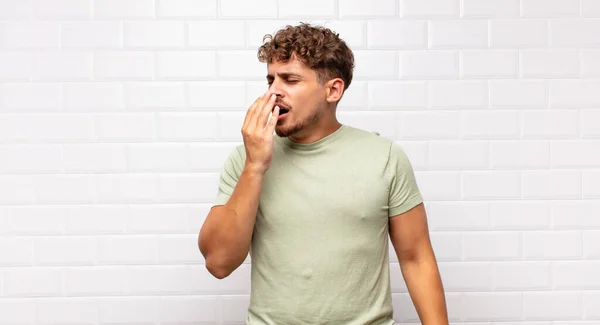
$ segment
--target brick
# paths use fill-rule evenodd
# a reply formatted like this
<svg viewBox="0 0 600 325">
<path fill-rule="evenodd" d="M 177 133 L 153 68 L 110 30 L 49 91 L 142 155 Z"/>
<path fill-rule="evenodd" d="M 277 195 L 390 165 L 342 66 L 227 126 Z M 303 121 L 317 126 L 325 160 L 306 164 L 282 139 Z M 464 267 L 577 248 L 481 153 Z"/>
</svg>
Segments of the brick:
<svg viewBox="0 0 600 325">
<path fill-rule="evenodd" d="M 461 17 L 468 18 L 518 18 L 520 15 L 520 0 L 463 0 Z"/>
<path fill-rule="evenodd" d="M 349 0 L 345 1 L 339 2 L 339 14 L 340 18 L 366 17 L 391 17 L 395 16 L 397 11 L 396 6 L 397 6 L 396 1 L 390 0 L 375 0 L 369 3 L 358 0 Z"/>
<path fill-rule="evenodd" d="M 214 199 L 215 191 L 218 185 L 217 174 L 166 174 L 161 176 L 158 178 L 159 184 L 159 201 L 167 203 L 203 203 L 212 201 Z"/>
<path fill-rule="evenodd" d="M 0 324 L 35 324 L 37 321 L 37 304 L 35 299 L 31 298 L 22 298 L 6 299 L 7 298 L 0 300 Z"/>
<path fill-rule="evenodd" d="M 583 292 L 583 312 L 586 316 L 588 318 L 596 319 L 600 318 L 600 308 L 598 308 L 600 305 L 600 293 L 596 292 Z"/>
<path fill-rule="evenodd" d="M 243 140 L 241 132 L 242 125 L 245 118 L 246 112 L 224 112 L 222 113 L 218 113 L 217 120 L 220 125 L 215 125 L 216 135 L 216 139 L 219 141 L 236 142 L 241 143 Z"/>
<path fill-rule="evenodd" d="M 162 140 L 171 141 L 190 141 L 215 140 L 218 131 L 217 122 L 217 115 L 214 113 L 160 113 L 158 123 L 158 138 Z M 241 123 L 239 132 L 241 136 Z"/>
<path fill-rule="evenodd" d="M 139 172 L 180 172 L 188 170 L 188 153 L 185 144 L 160 144 L 154 143 L 152 144 L 133 144 L 128 146 L 128 166 L 130 171 Z"/>
<path fill-rule="evenodd" d="M 94 57 L 94 78 L 101 80 L 117 80 L 140 79 L 152 79 L 155 72 L 154 54 L 149 52 L 133 51 L 108 51 L 96 53 Z"/>
<path fill-rule="evenodd" d="M 589 259 L 596 259 L 600 258 L 600 231 L 592 231 L 584 230 L 583 235 L 583 244 L 584 258 Z"/>
<path fill-rule="evenodd" d="M 404 79 L 455 79 L 459 76 L 458 56 L 458 52 L 453 50 L 446 50 L 424 51 L 417 50 L 413 51 L 405 51 L 400 54 L 400 77 Z M 390 70 L 395 66 L 390 64 L 386 68 Z"/>
<path fill-rule="evenodd" d="M 575 78 L 579 76 L 579 58 L 578 51 L 572 49 L 554 50 L 526 49 L 520 52 L 520 76 L 523 78 Z"/>
<path fill-rule="evenodd" d="M 53 175 L 41 175 L 34 178 L 36 193 L 36 203 L 41 204 L 89 204 L 95 202 L 95 186 L 93 177 L 90 175 L 64 175 L 57 174 Z"/>
<path fill-rule="evenodd" d="M 580 319 L 581 315 L 581 311 L 583 304 L 582 293 L 572 292 L 523 292 L 523 314 L 526 319 L 537 320 L 573 320 Z"/>
<path fill-rule="evenodd" d="M 581 193 L 581 173 L 568 170 L 538 170 L 536 171 L 524 171 L 522 174 L 522 192 L 523 198 L 532 199 L 568 199 L 579 198 Z M 560 184 L 560 186 L 555 185 Z"/>
<path fill-rule="evenodd" d="M 448 81 L 440 81 L 434 80 L 428 82 L 428 100 L 430 107 L 435 108 L 468 109 L 476 109 L 488 107 L 488 86 L 486 82 L 482 81 L 460 81 L 456 80 Z"/>
<path fill-rule="evenodd" d="M 218 323 L 220 319 L 232 319 L 232 304 L 228 301 L 223 303 L 222 299 L 226 299 L 227 297 L 216 299 L 210 296 L 204 297 L 187 297 L 166 297 L 161 300 L 159 310 L 159 322 L 170 323 L 190 323 L 197 322 L 209 324 L 212 323 Z M 246 318 L 233 317 L 234 321 L 244 320 Z M 238 309 L 234 306 L 234 311 Z"/>
<path fill-rule="evenodd" d="M 538 139 L 553 139 L 579 137 L 580 132 L 579 127 L 579 122 L 578 113 L 574 110 L 524 110 L 521 114 L 521 119 L 522 134 L 523 138 Z"/>
<path fill-rule="evenodd" d="M 204 1 L 184 0 L 158 0 L 157 7 L 157 16 L 161 18 L 216 18 L 217 14 L 217 0 Z"/>
<path fill-rule="evenodd" d="M 65 293 L 69 295 L 78 296 L 84 295 L 89 296 L 114 295 L 121 295 L 125 293 L 126 281 L 125 277 L 127 269 L 126 267 L 113 266 L 109 267 L 84 267 L 70 268 L 65 270 Z"/>
<path fill-rule="evenodd" d="M 55 266 L 78 265 L 94 265 L 97 255 L 97 238 L 85 236 L 66 236 L 62 237 L 56 236 L 50 237 L 39 237 L 35 239 L 36 265 L 43 266 Z"/>
<path fill-rule="evenodd" d="M 440 112 L 407 112 L 401 113 L 398 120 L 399 122 L 400 138 L 406 140 L 441 140 L 458 139 L 460 131 L 458 125 L 460 116 L 458 112 L 438 111 Z"/>
<path fill-rule="evenodd" d="M 594 171 L 583 171 L 582 176 L 582 198 L 600 198 L 600 172 Z"/>
<path fill-rule="evenodd" d="M 528 18 L 535 17 L 574 17 L 579 16 L 580 10 L 580 5 L 579 1 L 563 0 L 522 0 L 521 9 L 522 17 Z"/>
<path fill-rule="evenodd" d="M 219 17 L 224 18 L 277 18 L 278 10 L 277 0 L 260 0 L 249 2 L 234 0 L 223 0 L 219 1 Z"/>
<path fill-rule="evenodd" d="M 161 266 L 152 267 L 144 266 L 130 267 L 126 275 L 126 293 L 133 295 L 145 295 L 174 294 L 179 295 L 187 292 L 188 283 L 192 281 L 191 274 L 185 266 Z"/>
<path fill-rule="evenodd" d="M 198 253 L 198 234 L 181 235 L 161 235 L 159 238 L 159 250 L 158 254 L 160 264 L 199 264 L 206 263 L 202 255 Z M 185 218 L 176 218 L 177 223 L 176 226 L 172 220 L 166 229 L 172 229 L 175 231 L 180 231 L 185 224 Z M 167 219 L 173 216 L 165 214 L 162 218 L 166 220 L 159 225 L 165 224 Z M 200 228 L 196 229 L 198 232 Z M 183 213 L 181 216 L 185 216 Z"/>
<path fill-rule="evenodd" d="M 187 210 L 188 222 L 188 233 L 192 234 L 197 235 L 203 224 L 212 206 L 212 203 L 202 203 L 200 204 L 190 204 L 186 205 Z M 199 257 L 196 255 L 199 259 L 203 257 Z"/>
<path fill-rule="evenodd" d="M 65 233 L 65 226 L 66 208 L 59 206 L 26 206 L 8 206 L 5 211 L 7 215 L 6 223 L 8 226 L 7 233 L 15 235 L 57 235 Z M 34 186 L 30 183 L 29 187 L 33 191 Z M 21 179 L 26 179 L 29 177 L 24 176 L 20 176 Z M 2 179 L 2 183 L 7 183 L 6 179 Z"/>
<path fill-rule="evenodd" d="M 99 323 L 127 323 L 131 324 L 152 323 L 157 323 L 159 307 L 161 305 L 159 297 L 154 297 L 150 296 L 146 297 L 136 296 L 138 297 L 110 297 L 104 298 L 98 303 L 99 313 Z"/>
<path fill-rule="evenodd" d="M 96 0 L 95 3 L 94 12 L 95 18 L 106 19 L 131 19 L 150 18 L 154 18 L 155 14 L 155 0 Z"/>
<path fill-rule="evenodd" d="M 130 213 L 127 220 L 126 229 L 128 233 L 183 233 L 187 230 L 186 219 L 186 212 L 184 206 L 174 205 L 135 205 L 130 208 Z"/>
<path fill-rule="evenodd" d="M 552 80 L 549 84 L 550 93 L 549 102 L 551 108 L 596 108 L 600 103 L 600 92 L 598 92 L 600 85 L 600 80 L 585 80 Z"/>
<path fill-rule="evenodd" d="M 489 209 L 487 203 L 479 202 L 427 202 L 427 211 L 429 227 L 431 231 L 456 231 L 479 230 L 487 230 L 489 227 Z"/>
<path fill-rule="evenodd" d="M 25 81 L 29 80 L 32 76 L 32 61 L 31 54 L 24 52 L 16 53 L 0 53 L 0 81 Z"/>
<path fill-rule="evenodd" d="M 267 68 L 266 64 L 259 62 L 255 51 L 233 51 L 229 52 L 217 52 L 217 63 L 218 61 L 217 73 L 219 78 L 230 79 L 241 79 L 245 80 L 249 79 L 254 80 L 263 80 L 267 74 Z"/>
<path fill-rule="evenodd" d="M 486 20 L 472 19 L 468 20 L 452 19 L 450 20 L 437 20 L 430 21 L 428 26 L 429 36 L 429 48 L 436 49 L 448 49 L 488 48 L 488 23 Z"/>
<path fill-rule="evenodd" d="M 54 299 L 49 299 L 41 301 L 38 306 L 38 314 L 39 324 L 73 323 L 86 324 L 92 324 L 97 321 L 98 307 L 98 303 L 96 299 L 92 298 L 79 298 L 61 298 Z"/>
<path fill-rule="evenodd" d="M 91 19 L 91 2 L 87 0 L 54 0 L 50 1 L 42 0 L 32 0 L 32 12 L 34 20 L 70 20 Z"/>
<path fill-rule="evenodd" d="M 371 108 L 382 109 L 415 108 L 425 108 L 427 105 L 427 85 L 425 81 L 374 81 L 368 83 L 369 101 Z"/>
<path fill-rule="evenodd" d="M 600 50 L 592 49 L 580 49 L 580 59 L 579 63 L 582 77 L 600 77 Z"/>
<path fill-rule="evenodd" d="M 459 17 L 460 6 L 459 1 L 455 0 L 400 0 L 400 16 L 403 18 L 432 18 L 455 17 Z"/>
<path fill-rule="evenodd" d="M 68 144 L 63 146 L 63 158 L 65 169 L 68 172 L 121 172 L 126 172 L 128 168 L 126 156 L 127 152 L 126 145 L 114 144 Z"/>
<path fill-rule="evenodd" d="M 600 280 L 597 276 L 598 272 L 600 272 L 600 263 L 597 261 L 578 261 L 559 261 L 553 262 L 552 271 L 554 287 L 558 290 L 587 290 L 600 288 Z"/>
<path fill-rule="evenodd" d="M 460 200 L 460 172 L 437 171 L 419 172 L 415 172 L 420 189 L 425 201 L 437 201 Z"/>
<path fill-rule="evenodd" d="M 156 73 L 157 79 L 168 80 L 187 80 L 212 79 L 216 77 L 217 68 L 216 65 L 216 52 L 210 51 L 164 51 L 156 53 Z"/>
<path fill-rule="evenodd" d="M 98 112 L 117 111 L 123 108 L 124 98 L 122 83 L 112 82 L 86 82 L 84 83 L 67 83 L 63 85 L 64 110 L 70 112 Z"/>
<path fill-rule="evenodd" d="M 157 260 L 157 248 L 158 244 L 155 236 L 147 235 L 127 235 L 119 236 L 116 235 L 112 236 L 105 236 L 99 237 L 98 256 L 98 264 L 109 264 L 114 265 L 125 264 L 129 265 L 142 264 L 154 264 Z"/>
<path fill-rule="evenodd" d="M 16 175 L 0 175 L 0 204 L 32 204 L 35 202 L 36 194 L 34 190 L 34 181 L 33 177 Z"/>
<path fill-rule="evenodd" d="M 0 35 L 4 34 L 4 42 L 6 47 L 10 49 L 27 49 L 31 50 L 36 49 L 58 49 L 60 45 L 60 23 L 56 22 L 25 22 L 12 22 L 0 27 Z M 0 37 L 0 47 L 2 44 Z"/>
<path fill-rule="evenodd" d="M 552 283 L 551 262 L 546 262 L 518 261 L 520 262 L 493 262 L 493 291 L 535 290 L 550 290 L 552 287 Z"/>
<path fill-rule="evenodd" d="M 479 293 L 465 293 L 463 297 L 463 306 L 470 306 L 463 310 L 463 316 L 465 321 L 498 321 L 521 320 L 523 313 L 523 302 L 522 293 L 506 292 L 483 292 Z"/>
<path fill-rule="evenodd" d="M 305 16 L 324 18 L 336 18 L 337 14 L 336 7 L 336 1 L 332 0 L 309 0 L 301 2 L 293 0 L 278 0 L 278 18 L 299 18 L 303 19 Z"/>
<path fill-rule="evenodd" d="M 10 236 L 2 236 L 0 239 L 0 255 L 2 256 L 2 260 L 0 260 L 0 266 L 3 267 L 28 266 L 34 266 L 34 237 Z"/>
<path fill-rule="evenodd" d="M 125 98 L 125 104 L 128 110 L 170 109 L 182 108 L 186 106 L 186 91 L 184 83 L 172 82 L 147 82 L 145 83 L 133 83 L 125 84 L 124 88 Z"/>
<path fill-rule="evenodd" d="M 32 79 L 35 81 L 67 81 L 90 80 L 92 77 L 93 62 L 91 53 L 66 53 L 54 53 L 34 54 L 32 58 Z"/>
<path fill-rule="evenodd" d="M 220 315 L 223 322 L 234 322 L 245 319 L 250 301 L 250 296 L 224 296 L 220 298 L 220 305 L 221 309 Z"/>
<path fill-rule="evenodd" d="M 594 0 L 581 0 L 581 13 L 583 17 L 600 17 L 600 3 Z"/>
<path fill-rule="evenodd" d="M 550 46 L 555 47 L 590 47 L 597 46 L 600 41 L 600 34 L 594 31 L 600 30 L 600 19 L 596 19 L 592 18 L 588 19 L 572 18 L 566 18 L 562 19 L 553 19 L 549 21 Z"/>
<path fill-rule="evenodd" d="M 359 110 L 363 109 L 368 106 L 369 87 L 371 83 L 363 81 L 352 81 L 350 86 L 344 93 L 342 99 L 338 103 L 338 111 L 353 110 Z M 246 95 L 249 95 L 248 91 Z M 261 91 L 263 90 L 261 87 Z"/>
<path fill-rule="evenodd" d="M 517 111 L 503 111 L 500 110 L 496 111 L 466 111 L 461 116 L 462 136 L 466 139 L 493 139 L 497 140 L 502 139 L 516 139 L 520 137 L 520 132 L 519 115 Z"/>
<path fill-rule="evenodd" d="M 495 140 L 490 142 L 490 166 L 494 169 L 541 169 L 550 167 L 550 155 L 549 157 L 550 147 L 549 142 L 544 140 Z"/>
<path fill-rule="evenodd" d="M 155 118 L 153 113 L 118 113 L 108 114 L 100 114 L 95 117 L 95 139 L 102 141 L 152 141 L 155 137 L 156 133 Z"/>
<path fill-rule="evenodd" d="M 145 203 L 157 201 L 158 193 L 158 182 L 156 177 L 145 174 L 112 174 L 104 175 L 100 174 L 95 178 L 97 201 L 100 203 Z"/>
<path fill-rule="evenodd" d="M 490 291 L 492 287 L 492 264 L 489 262 L 440 262 L 439 267 L 445 291 L 450 292 Z"/>
<path fill-rule="evenodd" d="M 581 231 L 565 231 L 539 231 L 525 232 L 523 235 L 523 253 L 525 258 L 529 260 L 551 260 L 580 259 L 582 256 L 582 235 Z"/>
<path fill-rule="evenodd" d="M 282 29 L 288 25 L 295 25 L 299 22 L 296 20 L 285 20 L 281 19 L 273 20 L 272 19 L 266 20 L 256 19 L 258 20 L 244 20 L 244 31 L 246 39 L 246 44 L 247 48 L 257 51 L 259 47 L 263 44 L 263 39 L 267 34 L 274 35 L 278 30 Z M 353 21 L 338 21 L 338 23 L 352 23 Z M 327 20 L 328 21 L 323 23 L 331 24 L 332 20 Z M 360 33 L 364 34 L 364 30 Z"/>
<path fill-rule="evenodd" d="M 7 173 L 57 173 L 62 171 L 63 167 L 63 162 L 62 151 L 60 145 L 46 144 L 15 144 L 0 147 L 0 171 Z"/>
<path fill-rule="evenodd" d="M 476 141 L 431 141 L 429 149 L 429 158 L 430 162 L 429 166 L 431 170 L 442 170 L 483 169 L 487 169 L 489 165 L 489 146 L 488 142 Z"/>
<path fill-rule="evenodd" d="M 429 153 L 428 143 L 425 141 L 394 141 L 398 144 L 403 147 L 410 160 L 414 170 L 422 171 L 428 169 L 428 157 Z"/>
<path fill-rule="evenodd" d="M 4 271 L 3 296 L 8 297 L 31 297 L 54 296 L 60 296 L 62 293 L 62 274 L 61 269 L 36 267 L 37 268 L 9 268 Z"/>
<path fill-rule="evenodd" d="M 591 168 L 600 165 L 600 141 L 596 140 L 557 140 L 551 142 L 550 151 L 550 155 L 552 167 L 559 168 L 582 168 L 586 167 Z"/>
<path fill-rule="evenodd" d="M 463 173 L 462 182 L 463 187 L 462 191 L 464 199 L 512 199 L 519 198 L 521 193 L 519 172 L 507 171 L 469 171 Z"/>
<path fill-rule="evenodd" d="M 490 49 L 486 50 L 464 50 L 460 52 L 461 69 L 460 74 L 462 78 L 486 78 L 490 79 L 501 78 L 516 78 L 518 74 L 518 65 L 519 67 L 518 52 L 515 50 L 499 50 Z"/>
<path fill-rule="evenodd" d="M 541 81 L 504 80 L 492 80 L 490 83 L 490 106 L 493 108 L 544 108 L 548 106 L 547 101 L 547 86 L 545 82 Z"/>
<path fill-rule="evenodd" d="M 581 110 L 581 125 L 582 133 L 584 137 L 600 137 L 600 110 Z"/>
<path fill-rule="evenodd" d="M 490 48 L 525 48 L 544 47 L 547 45 L 548 33 L 548 24 L 546 20 L 540 19 L 529 19 L 525 20 L 517 19 L 499 19 L 490 21 Z"/>
<path fill-rule="evenodd" d="M 372 112 L 368 113 L 364 112 L 340 112 L 338 115 L 340 122 L 345 124 L 350 125 L 372 132 L 377 132 L 383 137 L 394 140 L 398 138 L 398 124 L 396 112 Z"/>
<path fill-rule="evenodd" d="M 463 233 L 463 256 L 465 261 L 488 261 L 511 260 L 520 259 L 521 255 L 521 235 L 517 232 L 501 231 L 490 231 L 486 232 Z"/>
<path fill-rule="evenodd" d="M 490 206 L 490 214 L 491 228 L 499 230 L 530 230 L 549 229 L 551 220 L 550 207 L 546 204 L 536 202 L 493 202 Z"/>
<path fill-rule="evenodd" d="M 600 218 L 596 217 L 600 214 L 600 201 L 594 201 L 587 200 L 583 201 L 556 201 L 551 205 L 552 209 L 553 225 L 555 229 L 600 229 Z"/>
<path fill-rule="evenodd" d="M 60 111 L 62 104 L 62 100 L 61 85 L 53 83 L 7 83 L 5 84 L 0 84 L 0 109 L 6 113 L 35 113 L 56 112 Z"/>
<path fill-rule="evenodd" d="M 102 49 L 114 49 L 122 47 L 122 26 L 120 22 L 112 21 L 91 21 L 87 22 L 64 22 L 61 31 L 61 46 L 66 49 L 77 48 Z"/>
<path fill-rule="evenodd" d="M 149 22 L 124 22 L 123 32 L 124 46 L 127 48 L 182 48 L 185 44 L 185 26 L 184 22 L 172 21 L 153 21 Z"/>
<path fill-rule="evenodd" d="M 436 255 L 437 260 L 441 262 L 450 261 L 460 261 L 462 253 L 462 241 L 460 233 L 442 232 L 435 232 L 431 234 L 431 240 L 433 249 Z"/>
<path fill-rule="evenodd" d="M 355 63 L 354 78 L 357 80 L 386 80 L 395 79 L 398 75 L 398 54 L 393 51 L 368 51 L 359 50 L 354 51 Z"/>
<path fill-rule="evenodd" d="M 241 20 L 216 20 L 214 21 L 197 21 L 188 23 L 188 46 L 193 48 L 210 49 L 217 49 L 221 50 L 230 49 L 244 49 L 245 45 L 245 22 Z M 207 31 L 213 31 L 208 34 Z"/>
<path fill-rule="evenodd" d="M 20 1 L 16 2 L 9 0 L 2 0 L 0 3 L 0 21 L 19 21 L 28 20 L 31 16 L 32 8 L 31 1 Z M 0 320 L 2 319 L 0 315 Z"/>
<path fill-rule="evenodd" d="M 367 20 L 367 47 L 370 49 L 426 49 L 428 45 L 427 40 L 428 40 L 427 21 L 409 20 Z M 395 37 L 389 37 L 391 32 L 394 33 Z"/>
<path fill-rule="evenodd" d="M 353 50 L 367 48 L 367 43 L 370 36 L 367 35 L 368 31 L 367 23 L 371 21 L 355 20 L 315 20 L 315 22 L 331 29 L 333 32 L 338 33 L 340 38 Z M 290 23 L 294 24 L 297 22 L 293 21 Z"/>
<path fill-rule="evenodd" d="M 124 205 L 81 205 L 77 206 L 69 206 L 66 211 L 65 222 L 66 234 L 94 235 L 122 233 L 125 228 L 126 220 L 129 214 L 128 206 Z"/>
<path fill-rule="evenodd" d="M 230 144 L 222 143 L 224 144 L 210 143 L 203 143 L 199 144 L 189 144 L 190 170 L 195 171 L 220 172 L 223 164 L 228 156 L 235 148 L 238 144 Z"/>
</svg>

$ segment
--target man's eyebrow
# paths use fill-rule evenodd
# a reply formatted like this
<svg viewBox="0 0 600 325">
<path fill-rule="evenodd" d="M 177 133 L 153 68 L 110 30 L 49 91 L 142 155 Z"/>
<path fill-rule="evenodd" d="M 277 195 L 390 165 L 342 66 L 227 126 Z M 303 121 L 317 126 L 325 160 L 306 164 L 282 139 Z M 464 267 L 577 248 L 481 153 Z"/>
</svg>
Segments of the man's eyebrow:
<svg viewBox="0 0 600 325">
<path fill-rule="evenodd" d="M 286 78 L 293 77 L 302 78 L 302 75 L 294 73 L 288 72 L 281 72 L 276 74 L 282 78 Z M 273 77 L 273 75 L 272 74 L 268 74 L 267 77 L 267 79 L 272 79 Z"/>
</svg>

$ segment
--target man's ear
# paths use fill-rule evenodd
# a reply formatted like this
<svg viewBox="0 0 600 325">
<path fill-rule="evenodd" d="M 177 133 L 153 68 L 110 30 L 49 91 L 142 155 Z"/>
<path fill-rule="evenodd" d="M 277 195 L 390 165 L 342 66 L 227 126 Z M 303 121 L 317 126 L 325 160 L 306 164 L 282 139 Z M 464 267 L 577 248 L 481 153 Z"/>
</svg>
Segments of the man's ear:
<svg viewBox="0 0 600 325">
<path fill-rule="evenodd" d="M 335 103 L 339 101 L 341 98 L 343 94 L 344 90 L 344 81 L 340 78 L 336 78 L 329 80 L 326 85 L 327 97 L 326 96 L 327 101 L 331 103 Z"/>
</svg>

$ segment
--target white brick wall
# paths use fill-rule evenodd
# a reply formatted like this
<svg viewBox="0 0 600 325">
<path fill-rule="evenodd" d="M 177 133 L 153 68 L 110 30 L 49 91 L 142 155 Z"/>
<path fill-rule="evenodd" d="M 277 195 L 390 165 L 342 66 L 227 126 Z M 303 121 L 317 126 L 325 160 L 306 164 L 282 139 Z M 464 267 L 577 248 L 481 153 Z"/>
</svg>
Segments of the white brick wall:
<svg viewBox="0 0 600 325">
<path fill-rule="evenodd" d="M 338 32 L 356 52 L 355 80 L 342 102 L 338 113 L 341 122 L 381 133 L 404 146 L 412 161 L 427 204 L 432 236 L 446 290 L 452 325 L 600 325 L 600 0 L 329 0 L 317 1 L 259 0 L 0 0 L 0 325 L 35 324 L 243 324 L 249 297 L 250 258 L 226 280 L 216 280 L 206 270 L 195 240 L 216 192 L 219 170 L 228 153 L 241 142 L 240 126 L 247 106 L 265 89 L 264 66 L 255 59 L 263 35 L 287 24 L 305 21 L 326 25 Z M 396 321 L 415 325 L 418 320 L 391 247 L 392 286 Z"/>
</svg>

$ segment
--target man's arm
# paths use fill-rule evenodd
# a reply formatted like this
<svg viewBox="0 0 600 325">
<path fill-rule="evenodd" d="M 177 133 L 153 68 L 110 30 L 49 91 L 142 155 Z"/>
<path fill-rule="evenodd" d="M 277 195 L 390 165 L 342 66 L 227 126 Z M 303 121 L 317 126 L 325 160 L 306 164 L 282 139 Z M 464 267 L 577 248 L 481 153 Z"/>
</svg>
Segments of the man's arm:
<svg viewBox="0 0 600 325">
<path fill-rule="evenodd" d="M 444 290 L 436 260 L 430 240 L 425 209 L 422 203 L 407 212 L 391 217 L 389 223 L 390 237 L 400 264 L 401 271 L 417 313 L 423 325 L 448 325 L 448 317 Z"/>
</svg>

